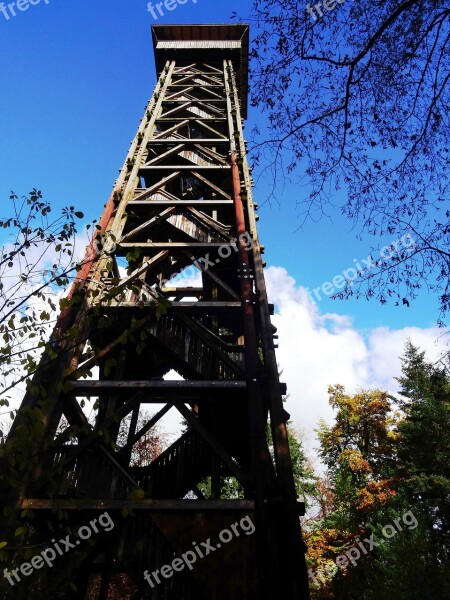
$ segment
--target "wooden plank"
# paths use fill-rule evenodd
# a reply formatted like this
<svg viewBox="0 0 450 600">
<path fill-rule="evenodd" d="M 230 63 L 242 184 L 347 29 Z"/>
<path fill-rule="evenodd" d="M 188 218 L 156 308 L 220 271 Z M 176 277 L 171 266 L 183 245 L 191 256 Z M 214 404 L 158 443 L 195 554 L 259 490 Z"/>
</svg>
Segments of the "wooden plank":
<svg viewBox="0 0 450 600">
<path fill-rule="evenodd" d="M 233 201 L 228 199 L 224 200 L 188 200 L 174 199 L 173 201 L 165 200 L 156 200 L 138 201 L 134 200 L 129 202 L 127 206 L 129 207 L 144 206 L 148 207 L 151 206 L 175 206 L 195 206 L 199 207 L 218 206 L 233 206 Z"/>
<path fill-rule="evenodd" d="M 208 143 L 213 144 L 223 143 L 226 144 L 230 142 L 229 138 L 226 139 L 222 138 L 186 138 L 174 138 L 154 139 L 150 140 L 149 145 L 172 144 L 178 144 L 182 141 L 184 145 L 191 144 L 204 144 Z"/>
<path fill-rule="evenodd" d="M 61 404 L 61 408 L 69 424 L 80 428 L 88 424 L 88 420 L 78 402 L 73 398 L 64 395 L 64 399 Z"/>
<path fill-rule="evenodd" d="M 21 510 L 27 509 L 36 510 L 52 510 L 56 504 L 62 510 L 122 510 L 124 507 L 132 510 L 142 510 L 158 512 L 167 511 L 175 511 L 179 512 L 184 511 L 196 512 L 205 511 L 219 511 L 224 512 L 229 511 L 250 512 L 254 510 L 254 502 L 251 500 L 204 500 L 188 499 L 184 500 L 168 499 L 150 499 L 146 498 L 141 500 L 111 499 L 84 500 L 62 499 L 55 499 L 27 498 L 22 500 Z"/>
<path fill-rule="evenodd" d="M 139 200 L 143 200 L 162 187 L 173 180 L 179 177 L 181 173 L 178 171 L 174 171 L 176 172 L 170 174 L 148 188 L 138 196 L 133 197 L 133 201 L 135 202 Z M 128 201 L 127 207 L 129 203 Z"/>
<path fill-rule="evenodd" d="M 168 95 L 164 98 L 163 102 L 172 101 L 179 96 L 184 95 L 188 96 L 189 92 L 194 89 L 193 86 L 189 86 L 191 87 L 188 87 L 184 90 L 180 90 L 176 92 L 173 94 Z M 176 70 L 174 74 L 178 74 L 176 72 Z"/>
<path fill-rule="evenodd" d="M 184 104 L 195 102 L 199 102 L 203 105 L 207 105 L 210 103 L 220 103 L 225 104 L 226 101 L 225 98 L 218 98 L 214 99 L 204 98 L 200 98 L 192 97 L 187 100 L 180 100 L 172 99 L 174 96 L 163 99 L 163 103 Z M 179 95 L 183 92 L 179 92 L 175 95 Z"/>
<path fill-rule="evenodd" d="M 199 92 L 198 88 L 193 86 L 189 86 L 184 89 L 186 90 L 181 90 L 170 96 L 175 97 L 183 96 L 189 99 L 210 101 L 208 100 L 215 99 L 224 102 L 225 100 L 223 96 L 214 91 L 210 88 L 201 88 L 201 97 L 196 96 L 194 92 Z M 206 95 L 209 94 L 209 96 Z"/>
<path fill-rule="evenodd" d="M 223 75 L 223 71 L 220 69 L 209 64 L 203 63 L 201 63 L 201 65 L 203 69 L 209 69 L 217 74 L 221 76 Z M 202 72 L 204 72 L 203 70 Z"/>
<path fill-rule="evenodd" d="M 185 311 L 190 313 L 199 311 L 209 313 L 221 312 L 225 310 L 227 311 L 231 309 L 237 310 L 242 308 L 242 303 L 239 301 L 204 301 L 170 301 L 170 304 L 167 309 L 170 313 L 171 310 L 177 310 Z M 140 301 L 140 305 L 138 307 L 135 301 L 112 300 L 108 300 L 108 304 L 104 306 L 107 307 L 116 309 L 136 309 L 141 310 L 143 306 L 154 306 L 158 302 L 157 298 L 149 298 L 144 301 Z M 185 294 L 187 297 L 189 294 Z"/>
<path fill-rule="evenodd" d="M 211 158 L 220 162 L 223 164 L 229 165 L 228 160 L 225 159 L 224 155 L 219 153 L 211 148 L 206 147 L 201 143 L 197 143 L 199 144 L 195 144 L 196 149 L 205 154 Z"/>
<path fill-rule="evenodd" d="M 192 171 L 192 174 L 199 179 L 209 187 L 218 193 L 223 197 L 227 199 L 232 199 L 230 195 L 229 195 L 223 190 L 222 189 L 211 182 L 199 173 L 197 171 Z"/>
<path fill-rule="evenodd" d="M 175 72 L 173 73 L 178 75 L 183 73 L 188 74 L 190 74 L 188 70 L 191 69 L 196 70 L 195 67 L 196 63 L 191 63 L 190 65 L 179 67 L 181 66 L 177 66 L 174 71 Z M 188 71 L 188 73 L 184 73 L 187 71 Z"/>
<path fill-rule="evenodd" d="M 123 242 L 132 239 L 138 234 L 146 230 L 156 223 L 166 219 L 174 213 L 176 209 L 174 206 L 165 210 L 151 219 L 145 222 L 123 236 L 121 242 Z"/>
<path fill-rule="evenodd" d="M 117 246 L 124 249 L 133 248 L 148 248 L 161 249 L 184 248 L 204 248 L 205 250 L 215 248 L 220 248 L 226 245 L 226 242 L 219 243 L 217 242 L 148 242 L 123 243 L 121 241 Z"/>
<path fill-rule="evenodd" d="M 191 116 L 193 117 L 189 117 L 175 118 L 177 117 L 169 118 L 159 117 L 155 120 L 158 122 L 176 122 L 181 121 L 186 119 L 190 121 L 194 121 L 198 122 L 199 118 L 203 119 L 202 120 L 202 121 L 206 121 L 217 122 L 217 121 L 224 122 L 227 120 L 226 117 L 205 117 Z"/>
<path fill-rule="evenodd" d="M 176 154 L 179 150 L 183 149 L 185 146 L 184 142 L 182 143 L 178 143 L 178 145 L 170 149 L 162 154 L 155 157 L 146 163 L 145 162 L 145 166 L 152 166 L 152 164 L 155 164 L 164 159 L 172 155 L 172 154 Z"/>
<path fill-rule="evenodd" d="M 182 322 L 207 346 L 235 373 L 239 378 L 245 379 L 244 371 L 241 365 L 231 358 L 228 353 L 230 349 L 226 343 L 204 326 L 187 315 L 185 311 L 178 311 L 177 316 L 178 320 Z M 225 347 L 226 351 L 221 350 L 221 347 Z"/>
<path fill-rule="evenodd" d="M 228 140 L 230 139 L 230 135 L 228 134 L 224 134 L 218 131 L 209 124 L 203 122 L 202 120 L 198 119 L 196 124 L 204 129 L 208 131 L 210 131 L 218 136 Z"/>
<path fill-rule="evenodd" d="M 163 132 L 160 132 L 154 135 L 154 137 L 149 141 L 151 142 L 157 140 L 155 139 L 163 138 L 163 136 L 169 134 L 169 133 L 173 133 L 177 131 L 190 122 L 186 119 L 184 122 L 178 123 Z"/>
<path fill-rule="evenodd" d="M 152 166 L 144 165 L 140 167 L 140 171 L 166 170 L 171 170 L 176 169 L 177 171 L 186 170 L 193 170 L 191 169 L 200 170 L 231 170 L 231 165 L 198 165 L 193 163 L 192 165 L 156 165 Z"/>
<path fill-rule="evenodd" d="M 169 192 L 165 189 L 158 189 L 155 193 L 154 191 L 155 198 L 150 198 L 150 202 L 157 199 L 160 199 L 171 202 L 175 200 L 179 200 L 179 198 Z M 129 201 L 133 201 L 146 191 L 146 188 L 136 188 L 135 192 L 135 196 Z"/>
<path fill-rule="evenodd" d="M 233 240 L 232 236 L 227 233 L 226 230 L 227 228 L 216 220 L 201 212 L 192 207 L 189 207 L 188 210 L 194 217 L 198 221 L 209 229 L 211 229 L 218 234 L 226 239 L 227 242 L 231 243 Z"/>
<path fill-rule="evenodd" d="M 240 300 L 238 301 L 195 301 L 191 302 L 187 301 L 172 301 L 170 305 L 170 309 L 189 309 L 200 310 L 211 309 L 212 311 L 222 309 L 242 309 L 242 304 Z"/>
<path fill-rule="evenodd" d="M 164 259 L 169 255 L 168 250 L 162 251 L 150 259 L 145 261 L 140 267 L 133 272 L 125 279 L 120 282 L 115 288 L 115 294 L 119 290 L 126 287 L 133 281 L 140 277 L 159 262 Z"/>
<path fill-rule="evenodd" d="M 101 393 L 116 393 L 122 391 L 127 392 L 139 389 L 146 391 L 165 391 L 169 393 L 178 392 L 192 391 L 196 392 L 204 390 L 222 390 L 229 391 L 246 388 L 246 382 L 237 380 L 198 380 L 182 381 L 138 380 L 78 380 L 70 383 L 72 389 L 75 394 L 89 397 L 98 395 Z"/>
<path fill-rule="evenodd" d="M 196 83 L 198 84 L 189 84 L 188 88 L 189 87 L 198 87 L 204 89 L 214 88 L 218 88 L 223 89 L 223 85 L 218 85 L 208 84 L 206 87 L 204 84 L 200 84 Z M 183 88 L 187 87 L 187 84 L 180 84 L 170 83 L 169 88 L 179 88 L 177 87 Z"/>
<path fill-rule="evenodd" d="M 193 73 L 188 75 L 184 74 L 181 78 L 182 79 L 178 79 L 176 85 L 184 85 L 182 86 L 189 85 L 192 87 L 194 85 L 190 83 L 192 79 L 193 79 L 199 75 L 200 74 Z M 180 75 L 179 73 L 175 72 L 174 71 L 174 76 Z M 174 85 L 176 84 L 170 84 L 172 85 L 170 86 Z"/>
<path fill-rule="evenodd" d="M 184 297 L 189 296 L 194 296 L 203 295 L 204 291 L 203 287 L 173 287 L 165 286 L 159 290 L 164 294 L 180 296 Z"/>
<path fill-rule="evenodd" d="M 188 106 L 193 104 L 192 100 L 187 106 L 182 106 L 184 105 L 178 106 L 177 106 L 174 108 L 165 113 L 163 112 L 160 118 L 166 119 L 169 118 L 169 115 L 175 114 L 179 112 L 184 108 L 187 108 Z"/>
</svg>

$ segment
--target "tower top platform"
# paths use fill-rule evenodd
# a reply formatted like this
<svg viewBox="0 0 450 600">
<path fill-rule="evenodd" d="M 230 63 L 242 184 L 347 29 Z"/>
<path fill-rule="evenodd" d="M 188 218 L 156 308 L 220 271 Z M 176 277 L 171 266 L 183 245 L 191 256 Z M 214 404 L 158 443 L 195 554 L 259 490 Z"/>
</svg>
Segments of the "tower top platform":
<svg viewBox="0 0 450 600">
<path fill-rule="evenodd" d="M 188 64 L 196 62 L 205 62 L 205 51 L 207 51 L 207 61 L 211 64 L 217 64 L 221 69 L 223 59 L 228 59 L 233 61 L 237 77 L 243 117 L 247 117 L 248 87 L 249 37 L 249 26 L 244 24 L 190 24 L 188 25 L 170 25 L 152 26 L 152 34 L 156 68 L 158 76 L 162 70 L 167 60 L 176 60 L 178 65 Z"/>
</svg>

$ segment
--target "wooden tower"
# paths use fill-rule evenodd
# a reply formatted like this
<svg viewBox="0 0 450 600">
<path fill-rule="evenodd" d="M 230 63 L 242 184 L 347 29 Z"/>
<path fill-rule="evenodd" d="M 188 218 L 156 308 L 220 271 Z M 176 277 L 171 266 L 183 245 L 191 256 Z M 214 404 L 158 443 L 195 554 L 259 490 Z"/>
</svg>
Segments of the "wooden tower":
<svg viewBox="0 0 450 600">
<path fill-rule="evenodd" d="M 41 408 L 43 437 L 35 442 L 36 456 L 24 478 L 22 497 L 11 497 L 16 509 L 33 513 L 30 539 L 50 539 L 49 523 L 58 528 L 55 507 L 64 514 L 73 532 L 107 511 L 115 528 L 93 534 L 88 542 L 60 556 L 47 572 L 46 598 L 116 598 L 112 591 L 119 577 L 126 578 L 130 598 L 177 600 L 299 600 L 309 597 L 299 518 L 303 508 L 296 498 L 282 397 L 287 391 L 279 379 L 274 348 L 275 327 L 271 323 L 272 306 L 268 302 L 256 222 L 257 218 L 243 132 L 247 108 L 248 74 L 248 27 L 244 25 L 155 26 L 152 30 L 158 81 L 70 296 L 52 336 L 40 370 L 29 387 L 12 430 L 9 443 L 19 436 L 31 408 Z M 131 460 L 132 448 L 170 410 L 180 412 L 186 423 L 185 432 L 149 465 L 134 465 Z M 14 586 L 15 597 L 38 598 L 39 589 L 24 581 Z M 142 406 L 158 405 L 156 415 L 142 427 L 137 426 Z M 88 421 L 82 408 L 84 398 L 97 398 L 94 421 Z M 195 564 L 181 566 L 175 559 L 195 550 Z M 194 285 L 183 287 L 183 272 L 198 273 Z M 127 422 L 126 443 L 118 443 L 119 429 Z M 165 380 L 168 371 L 176 371 L 183 380 Z M 61 421 L 69 426 L 70 436 L 61 436 Z M 60 594 L 65 580 L 76 586 Z M 95 366 L 94 379 L 85 377 Z"/>
</svg>

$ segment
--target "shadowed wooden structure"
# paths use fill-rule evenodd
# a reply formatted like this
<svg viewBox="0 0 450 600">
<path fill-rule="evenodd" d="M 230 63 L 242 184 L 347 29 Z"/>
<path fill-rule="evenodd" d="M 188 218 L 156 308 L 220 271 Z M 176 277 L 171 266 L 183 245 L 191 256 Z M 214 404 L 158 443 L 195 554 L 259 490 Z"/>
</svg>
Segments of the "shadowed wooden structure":
<svg viewBox="0 0 450 600">
<path fill-rule="evenodd" d="M 275 329 L 269 318 L 274 308 L 268 303 L 256 223 L 257 217 L 242 125 L 247 111 L 248 67 L 248 27 L 244 25 L 153 26 L 152 30 L 158 81 L 70 296 L 79 298 L 63 311 L 49 343 L 59 356 L 35 378 L 36 385 L 28 390 L 10 435 L 14 440 L 26 409 L 43 403 L 35 389 L 39 387 L 54 391 L 44 404 L 43 428 L 54 441 L 63 421 L 76 432 L 70 441 L 43 446 L 41 460 L 24 478 L 24 492 L 16 507 L 34 511 L 33 529 L 43 537 L 55 504 L 66 513 L 73 531 L 107 510 L 114 522 L 114 530 L 93 535 L 88 546 L 60 558 L 52 569 L 53 597 L 109 599 L 117 576 L 127 577 L 130 598 L 177 600 L 288 600 L 309 598 L 299 519 L 303 508 L 296 498 L 282 397 L 287 392 L 279 380 L 274 347 Z M 131 460 L 132 449 L 169 410 L 179 411 L 187 424 L 186 431 L 150 464 L 135 466 Z M 189 568 L 145 580 L 144 573 L 152 573 L 210 538 L 215 548 Z M 96 398 L 95 424 L 89 424 L 82 408 L 84 398 Z M 139 430 L 139 411 L 151 404 L 157 405 L 156 415 Z M 74 580 L 77 589 L 57 597 L 57 581 Z M 118 433 L 126 422 L 126 441 L 118 445 Z M 164 379 L 170 371 L 177 371 L 182 381 Z M 223 488 L 231 482 L 236 496 L 232 500 Z M 98 367 L 98 379 L 85 378 L 91 368 Z M 188 288 L 182 273 L 197 274 Z M 70 330 L 80 337 L 75 345 L 65 334 Z M 64 375 L 67 384 L 58 387 Z"/>
</svg>

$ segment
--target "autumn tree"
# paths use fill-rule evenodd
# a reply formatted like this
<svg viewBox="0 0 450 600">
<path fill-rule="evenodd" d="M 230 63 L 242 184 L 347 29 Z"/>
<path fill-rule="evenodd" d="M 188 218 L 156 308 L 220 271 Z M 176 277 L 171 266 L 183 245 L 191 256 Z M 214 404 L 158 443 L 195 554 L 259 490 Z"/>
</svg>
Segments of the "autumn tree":
<svg viewBox="0 0 450 600">
<path fill-rule="evenodd" d="M 402 361 L 402 375 L 399 379 L 401 396 L 396 400 L 402 411 L 402 417 L 397 423 L 396 429 L 397 445 L 397 459 L 394 465 L 395 495 L 380 507 L 374 506 L 370 509 L 371 529 L 382 543 L 371 553 L 370 560 L 362 560 L 346 577 L 336 578 L 335 598 L 348 598 L 352 596 L 369 600 L 376 600 L 381 597 L 388 600 L 450 598 L 450 553 L 449 524 L 450 474 L 449 467 L 450 445 L 450 381 L 445 369 L 439 364 L 432 364 L 426 360 L 425 354 L 408 341 Z M 392 523 L 406 513 L 414 516 L 414 526 L 410 528 L 403 526 L 403 531 L 390 539 L 383 539 L 382 525 Z"/>
<path fill-rule="evenodd" d="M 256 128 L 252 146 L 254 161 L 272 172 L 274 184 L 288 176 L 303 184 L 299 208 L 302 220 L 318 220 L 324 214 L 331 216 L 337 209 L 349 218 L 359 234 L 370 234 L 376 238 L 370 263 L 359 271 L 358 278 L 341 293 L 341 298 L 353 295 L 408 304 L 423 287 L 438 296 L 441 320 L 450 307 L 450 255 L 448 248 L 450 213 L 446 204 L 450 161 L 450 134 L 448 109 L 450 102 L 450 76 L 448 56 L 450 45 L 450 9 L 446 0 L 380 0 L 307 3 L 294 0 L 254 0 L 250 17 L 254 38 L 252 44 L 252 102 L 267 115 L 267 129 Z M 398 245 L 384 250 L 380 262 L 379 241 L 386 238 Z M 398 243 L 406 233 L 414 240 L 414 246 Z"/>
<path fill-rule="evenodd" d="M 361 594 L 361 587 L 367 586 L 367 576 L 371 571 L 371 559 L 364 561 L 364 565 L 358 564 L 358 569 L 347 569 L 341 572 L 336 565 L 336 558 L 353 546 L 360 538 L 373 532 L 373 517 L 381 512 L 396 495 L 394 476 L 397 457 L 398 436 L 396 429 L 399 417 L 392 406 L 392 401 L 388 394 L 379 390 L 361 391 L 354 395 L 346 394 L 343 385 L 329 386 L 329 403 L 335 410 L 334 424 L 328 425 L 322 420 L 318 430 L 320 445 L 319 453 L 327 469 L 326 476 L 321 483 L 321 510 L 315 519 L 309 520 L 305 538 L 309 548 L 307 555 L 313 599 L 350 598 L 349 591 Z"/>
<path fill-rule="evenodd" d="M 161 454 L 168 444 L 168 434 L 164 432 L 159 422 L 151 428 L 132 446 L 131 451 L 130 465 L 134 467 L 143 467 L 147 466 Z M 119 431 L 117 441 L 117 447 L 121 448 L 127 445 L 130 426 L 133 418 L 130 413 L 122 422 Z M 140 430 L 152 419 L 153 415 L 148 411 L 141 411 L 138 416 L 135 427 L 136 431 Z"/>
<path fill-rule="evenodd" d="M 403 374 L 399 379 L 400 395 L 397 399 L 381 391 L 362 391 L 352 395 L 346 394 L 342 386 L 330 386 L 330 403 L 335 410 L 334 421 L 330 426 L 322 422 L 319 429 L 320 453 L 328 471 L 321 492 L 321 510 L 307 527 L 308 559 L 311 569 L 312 600 L 342 599 L 383 600 L 399 600 L 450 597 L 449 488 L 450 424 L 450 382 L 446 369 L 440 364 L 428 363 L 424 354 L 408 342 L 402 362 Z M 361 552 L 356 564 L 338 568 L 335 562 L 337 557 L 372 535 L 377 544 L 366 553 Z M 396 535 L 387 537 L 385 527 L 400 522 Z"/>
<path fill-rule="evenodd" d="M 320 447 L 320 456 L 327 467 L 334 485 L 336 498 L 341 507 L 345 506 L 345 519 L 354 514 L 356 523 L 360 522 L 362 513 L 373 506 L 383 504 L 395 493 L 391 488 L 397 457 L 397 438 L 396 427 L 399 417 L 392 409 L 392 401 L 387 393 L 377 390 L 359 392 L 353 395 L 346 394 L 343 386 L 338 385 L 329 387 L 330 404 L 336 411 L 335 422 L 330 428 L 322 420 L 318 432 Z"/>
</svg>

